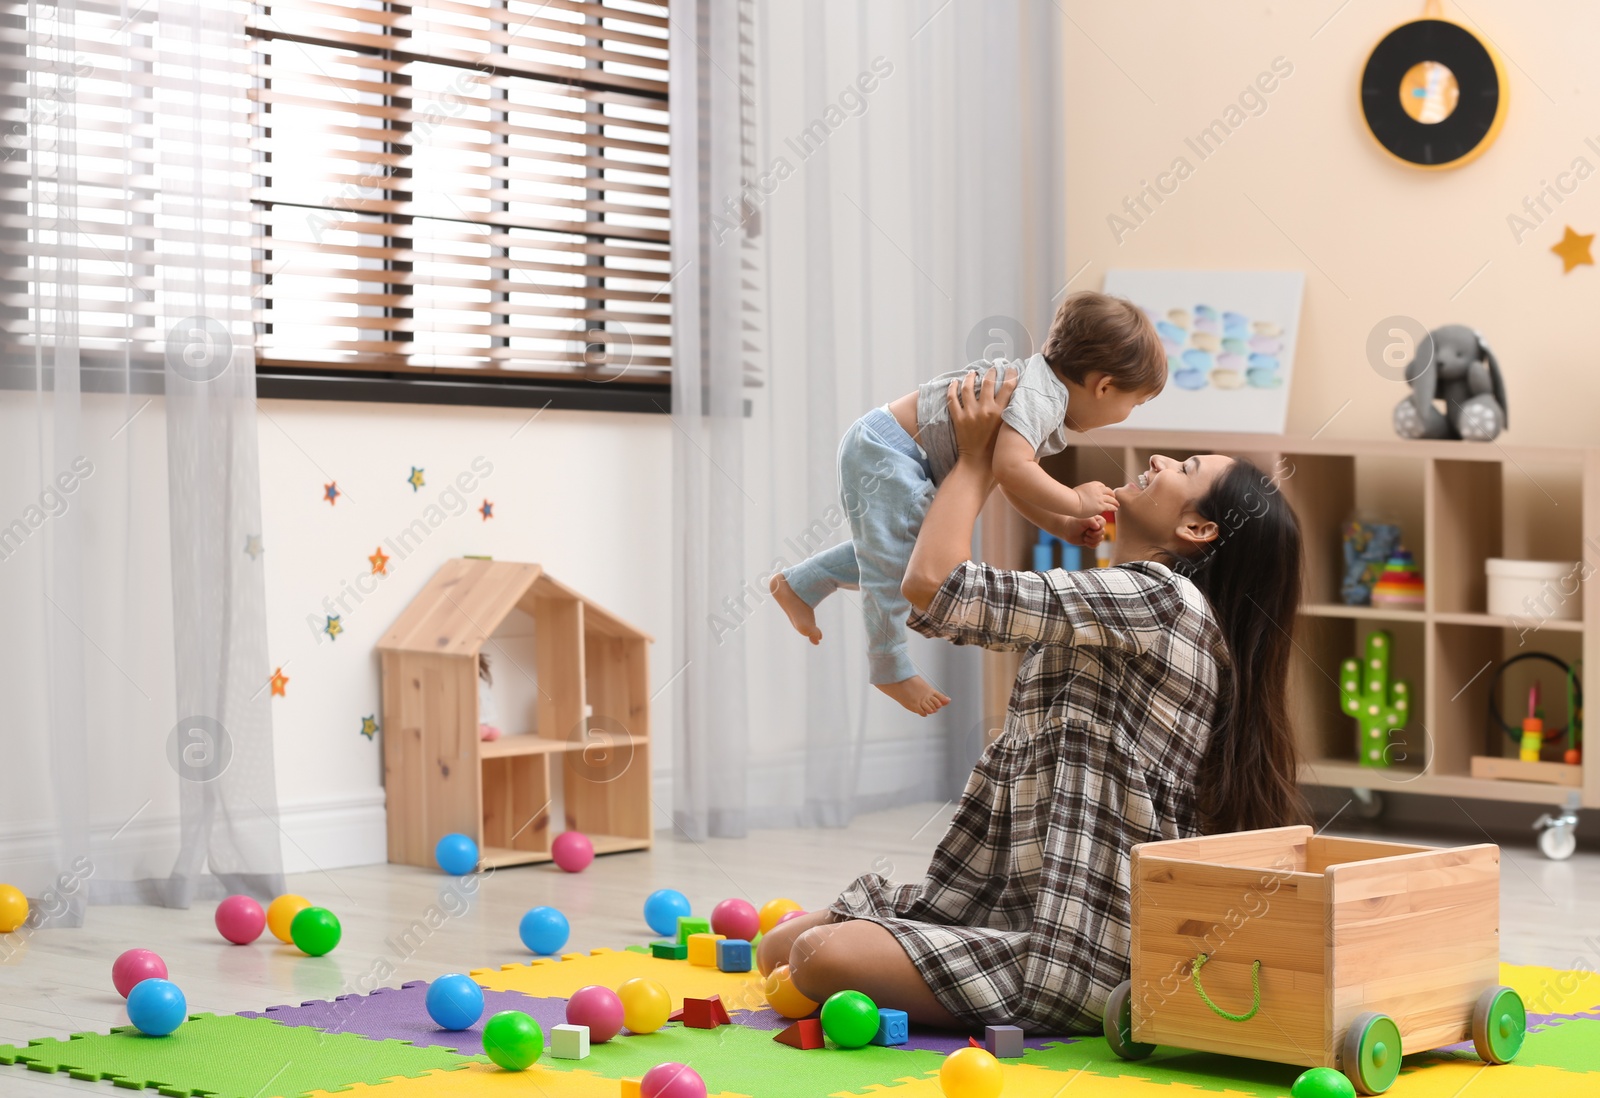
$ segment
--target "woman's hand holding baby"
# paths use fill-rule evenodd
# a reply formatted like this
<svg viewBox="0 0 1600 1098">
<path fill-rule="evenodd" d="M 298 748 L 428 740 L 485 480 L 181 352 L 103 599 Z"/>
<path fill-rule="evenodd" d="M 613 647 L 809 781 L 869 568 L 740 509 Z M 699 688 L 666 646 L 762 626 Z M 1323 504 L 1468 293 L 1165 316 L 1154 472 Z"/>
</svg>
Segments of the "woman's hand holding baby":
<svg viewBox="0 0 1600 1098">
<path fill-rule="evenodd" d="M 1001 413 L 1009 402 L 1020 376 L 1016 370 L 1007 370 L 1005 382 L 999 382 L 1000 370 L 991 370 L 980 380 L 970 371 L 961 379 L 951 381 L 947 395 L 949 417 L 956 437 L 958 460 L 977 459 L 986 468 L 991 464 L 995 440 L 1001 423 Z"/>
</svg>

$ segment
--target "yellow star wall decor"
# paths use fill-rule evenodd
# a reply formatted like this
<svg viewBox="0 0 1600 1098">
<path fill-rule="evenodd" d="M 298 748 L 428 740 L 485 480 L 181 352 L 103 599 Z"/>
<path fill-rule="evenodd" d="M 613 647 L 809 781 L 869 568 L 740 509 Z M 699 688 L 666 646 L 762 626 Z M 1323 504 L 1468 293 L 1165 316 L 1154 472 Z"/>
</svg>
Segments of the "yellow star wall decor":
<svg viewBox="0 0 1600 1098">
<path fill-rule="evenodd" d="M 493 516 L 493 511 L 494 503 L 485 499 L 478 510 L 485 522 Z"/>
<path fill-rule="evenodd" d="M 323 630 L 333 641 L 344 631 L 342 625 L 340 616 L 336 615 L 327 616 L 325 625 Z"/>
<path fill-rule="evenodd" d="M 324 499 L 332 505 L 336 504 L 337 497 L 341 494 L 335 482 L 330 482 L 324 486 Z"/>
<path fill-rule="evenodd" d="M 270 680 L 270 687 L 271 695 L 281 697 L 286 696 L 285 692 L 289 677 L 283 674 L 282 666 L 276 668 Z"/>
<path fill-rule="evenodd" d="M 372 574 L 387 575 L 386 567 L 388 562 L 391 558 L 383 552 L 380 545 L 368 558 Z"/>
<path fill-rule="evenodd" d="M 1563 274 L 1569 273 L 1578 265 L 1595 265 L 1591 253 L 1591 247 L 1595 234 L 1577 234 L 1570 226 L 1566 226 L 1562 240 L 1551 247 L 1551 251 L 1560 256 L 1563 262 Z"/>
<path fill-rule="evenodd" d="M 360 734 L 370 740 L 374 739 L 375 735 L 379 730 L 379 725 L 375 718 L 375 714 L 361 718 L 361 723 Z"/>
<path fill-rule="evenodd" d="M 424 473 L 424 469 L 420 467 L 411 467 L 411 471 L 407 481 L 413 488 L 414 493 L 421 488 L 425 484 Z"/>
<path fill-rule="evenodd" d="M 247 536 L 244 550 L 249 557 L 253 560 L 258 559 L 263 551 L 262 539 L 260 535 L 252 534 Z"/>
</svg>

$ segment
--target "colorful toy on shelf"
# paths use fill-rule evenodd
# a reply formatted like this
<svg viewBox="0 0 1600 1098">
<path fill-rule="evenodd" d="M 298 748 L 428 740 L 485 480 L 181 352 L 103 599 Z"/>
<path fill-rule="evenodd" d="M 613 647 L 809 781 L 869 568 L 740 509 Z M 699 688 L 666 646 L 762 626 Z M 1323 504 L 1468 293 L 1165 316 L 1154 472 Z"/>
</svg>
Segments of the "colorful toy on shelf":
<svg viewBox="0 0 1600 1098">
<path fill-rule="evenodd" d="M 21 890 L 10 884 L 0 884 L 0 933 L 11 933 L 23 925 L 28 918 L 29 906 L 25 895 Z"/>
<path fill-rule="evenodd" d="M 168 975 L 168 969 L 160 956 L 150 950 L 137 948 L 128 950 L 119 955 L 113 963 L 112 972 L 113 984 L 119 995 L 126 999 L 134 988 L 145 980 L 155 978 L 165 979 Z"/>
<path fill-rule="evenodd" d="M 1366 642 L 1364 663 L 1352 657 L 1342 662 L 1340 676 L 1341 705 L 1346 714 L 1356 719 L 1359 731 L 1357 750 L 1358 764 L 1370 767 L 1388 767 L 1391 762 L 1389 747 L 1392 736 L 1406 727 L 1410 709 L 1410 684 L 1404 680 L 1390 681 L 1390 662 L 1393 639 L 1387 631 L 1379 630 L 1369 634 Z"/>
<path fill-rule="evenodd" d="M 1373 587 L 1383 573 L 1386 563 L 1399 547 L 1400 528 L 1393 524 L 1350 519 L 1341 529 L 1342 538 L 1344 571 L 1340 591 L 1341 601 L 1347 605 L 1370 605 Z"/>
<path fill-rule="evenodd" d="M 164 1037 L 177 1030 L 187 1017 L 187 1006 L 184 994 L 175 984 L 164 978 L 149 978 L 141 981 L 128 993 L 126 1007 L 130 1022 L 143 1034 L 154 1037 Z"/>
<path fill-rule="evenodd" d="M 1116 512 L 1108 511 L 1101 514 L 1105 521 L 1104 535 L 1103 539 L 1095 548 L 1094 567 L 1109 567 L 1112 560 L 1112 548 L 1116 535 Z"/>
<path fill-rule="evenodd" d="M 1579 765 L 1582 761 L 1581 734 L 1583 715 L 1581 700 L 1580 669 L 1582 661 L 1575 661 L 1568 669 L 1566 677 L 1566 689 L 1569 718 L 1568 722 L 1567 747 L 1564 753 L 1563 761 L 1569 765 Z"/>
<path fill-rule="evenodd" d="M 507 1071 L 523 1071 L 537 1061 L 543 1052 L 543 1034 L 536 1020 L 522 1011 L 506 1010 L 494 1014 L 485 1025 L 482 1038 L 486 1055 L 498 1066 Z"/>
<path fill-rule="evenodd" d="M 1414 358 L 1406 365 L 1404 376 L 1413 391 L 1394 408 L 1393 425 L 1398 436 L 1409 439 L 1463 439 L 1471 441 L 1493 441 L 1508 425 L 1506 390 L 1497 359 L 1479 332 L 1465 325 L 1453 324 L 1434 329 L 1416 346 Z"/>
<path fill-rule="evenodd" d="M 1529 690 L 1526 714 L 1521 723 L 1521 738 L 1519 744 L 1519 758 L 1526 762 L 1539 762 L 1544 739 L 1544 726 L 1542 716 L 1542 711 L 1539 707 L 1540 683 L 1536 680 Z"/>
<path fill-rule="evenodd" d="M 220 902 L 214 914 L 214 923 L 220 934 L 227 940 L 235 944 L 249 944 L 258 939 L 266 925 L 266 916 L 258 902 L 246 895 L 232 895 Z"/>
<path fill-rule="evenodd" d="M 664 936 L 677 934 L 679 917 L 689 917 L 691 910 L 689 902 L 681 892 L 671 889 L 658 889 L 647 896 L 644 906 L 645 921 L 655 933 Z"/>
<path fill-rule="evenodd" d="M 1411 553 L 1400 546 L 1390 557 L 1376 583 L 1372 586 L 1370 600 L 1372 607 L 1386 609 L 1412 610 L 1423 611 L 1425 604 L 1425 583 Z"/>
<path fill-rule="evenodd" d="M 1537 762 L 1542 745 L 1566 738 L 1566 762 L 1575 764 L 1581 761 L 1582 710 L 1581 663 L 1569 664 L 1555 655 L 1545 652 L 1526 652 L 1508 659 L 1498 667 L 1489 681 L 1487 711 L 1488 724 L 1491 736 L 1497 728 L 1519 747 L 1519 760 Z M 1567 710 L 1566 723 L 1554 728 L 1546 726 L 1539 708 L 1538 682 L 1531 690 L 1526 714 L 1515 728 L 1500 715 L 1499 686 L 1504 673 L 1516 664 L 1531 660 L 1547 662 L 1558 668 L 1565 682 Z"/>
</svg>

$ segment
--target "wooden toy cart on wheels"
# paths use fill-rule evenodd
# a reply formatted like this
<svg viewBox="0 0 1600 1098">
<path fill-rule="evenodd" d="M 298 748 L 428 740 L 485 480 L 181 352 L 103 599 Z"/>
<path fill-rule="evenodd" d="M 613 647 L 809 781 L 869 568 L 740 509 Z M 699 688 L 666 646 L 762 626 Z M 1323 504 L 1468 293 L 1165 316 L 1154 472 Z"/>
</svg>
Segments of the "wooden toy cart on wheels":
<svg viewBox="0 0 1600 1098">
<path fill-rule="evenodd" d="M 1105 1034 L 1114 1053 L 1128 1060 L 1148 1057 L 1156 1044 L 1342 1071 L 1362 1094 L 1380 1094 L 1394 1084 L 1403 1056 L 1471 1039 L 1481 1059 L 1498 1065 L 1515 1058 L 1526 1032 L 1526 1014 L 1520 995 L 1499 983 L 1499 849 L 1493 844 L 1440 848 L 1317 836 L 1309 827 L 1297 826 L 1140 844 L 1131 854 L 1131 980 L 1117 986 L 1106 1007 Z"/>
</svg>

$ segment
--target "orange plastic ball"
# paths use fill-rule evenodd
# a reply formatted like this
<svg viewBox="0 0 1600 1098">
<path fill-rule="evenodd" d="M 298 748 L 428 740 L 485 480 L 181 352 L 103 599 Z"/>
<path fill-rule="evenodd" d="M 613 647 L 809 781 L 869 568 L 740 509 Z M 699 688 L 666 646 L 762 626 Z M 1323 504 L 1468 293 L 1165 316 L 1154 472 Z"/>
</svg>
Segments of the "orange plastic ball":
<svg viewBox="0 0 1600 1098">
<path fill-rule="evenodd" d="M 803 910 L 799 904 L 792 900 L 785 898 L 775 898 L 762 905 L 758 912 L 759 931 L 764 934 L 771 931 L 784 914 L 793 911 L 799 911 Z"/>
<path fill-rule="evenodd" d="M 957 1050 L 946 1057 L 939 1071 L 940 1087 L 946 1098 L 998 1098 L 1004 1086 L 1003 1072 L 996 1058 L 984 1049 L 972 1047 Z"/>
<path fill-rule="evenodd" d="M 788 964 L 775 967 L 769 975 L 762 980 L 762 990 L 769 1005 L 782 1016 L 793 1019 L 806 1017 L 818 1009 L 819 1004 L 799 992 L 793 984 Z"/>
<path fill-rule="evenodd" d="M 29 905 L 25 896 L 20 889 L 8 884 L 0 884 L 0 933 L 11 933 L 21 927 L 29 916 Z"/>
<path fill-rule="evenodd" d="M 623 1025 L 634 1034 L 648 1034 L 658 1030 L 666 1023 L 672 1007 L 672 1000 L 666 988 L 658 982 L 643 978 L 633 978 L 624 983 L 616 990 L 623 1007 Z"/>
<path fill-rule="evenodd" d="M 291 929 L 295 917 L 301 911 L 311 906 L 310 901 L 303 897 L 295 894 L 285 894 L 279 896 L 272 901 L 267 910 L 267 926 L 274 937 L 287 944 L 293 944 Z"/>
</svg>

